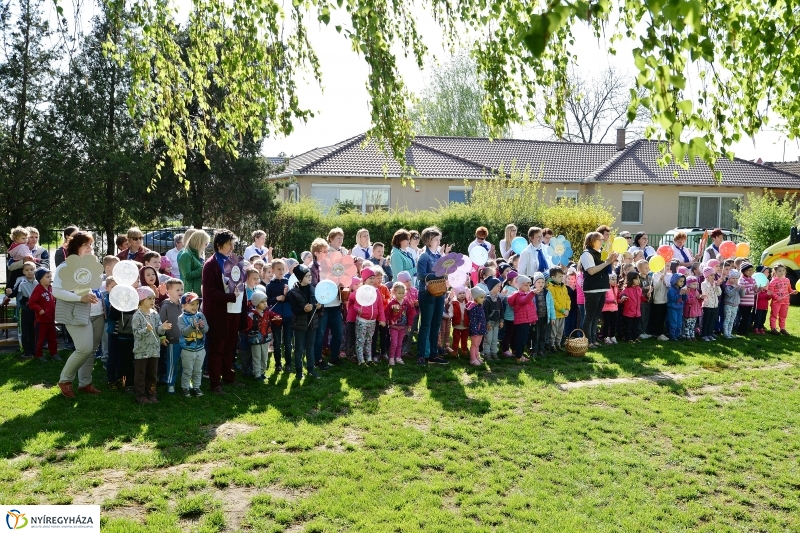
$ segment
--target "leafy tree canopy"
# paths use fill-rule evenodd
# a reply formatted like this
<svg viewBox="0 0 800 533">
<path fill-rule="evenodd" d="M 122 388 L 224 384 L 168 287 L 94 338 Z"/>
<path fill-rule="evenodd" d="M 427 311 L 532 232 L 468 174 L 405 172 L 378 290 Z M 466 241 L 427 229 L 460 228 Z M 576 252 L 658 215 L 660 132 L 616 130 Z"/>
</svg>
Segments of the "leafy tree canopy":
<svg viewBox="0 0 800 533">
<path fill-rule="evenodd" d="M 174 1 L 134 0 L 131 4 L 135 23 L 122 47 L 110 47 L 120 60 L 126 53 L 133 67 L 134 82 L 129 100 L 131 111 L 145 123 L 141 133 L 148 142 L 162 141 L 176 171 L 182 172 L 185 154 L 192 149 L 202 152 L 209 143 L 235 154 L 243 133 L 291 133 L 293 119 L 307 119 L 310 115 L 297 97 L 297 86 L 309 77 L 320 80 L 320 66 L 305 29 L 311 24 L 347 20 L 335 28 L 369 66 L 367 86 L 371 100 L 372 136 L 384 141 L 387 148 L 400 162 L 413 132 L 409 114 L 410 95 L 397 68 L 396 53 L 410 54 L 422 68 L 428 52 L 418 29 L 417 8 L 427 8 L 443 29 L 446 43 L 456 50 L 466 34 L 480 36 L 471 49 L 486 96 L 483 113 L 491 132 L 498 134 L 511 123 L 524 122 L 539 112 L 560 137 L 564 126 L 569 67 L 575 60 L 573 29 L 577 24 L 590 24 L 598 38 L 614 43 L 623 37 L 636 41 L 633 58 L 638 74 L 629 113 L 633 115 L 641 104 L 653 115 L 649 135 L 670 140 L 663 159 L 685 165 L 697 155 L 713 165 L 716 157 L 744 135 L 754 135 L 766 122 L 767 111 L 781 118 L 789 136 L 800 130 L 800 100 L 795 99 L 800 71 L 799 0 L 586 0 L 539 2 L 520 0 L 433 0 L 423 3 L 412 0 L 295 0 L 288 4 L 274 0 L 195 0 L 188 24 L 190 51 L 184 56 L 176 43 L 177 27 Z M 211 82 L 226 90 L 226 100 L 213 104 L 203 94 Z M 698 72 L 701 83 L 691 89 L 687 84 L 687 72 Z M 540 110 L 534 103 L 549 88 Z M 196 115 L 188 112 L 194 99 L 199 103 Z"/>
</svg>

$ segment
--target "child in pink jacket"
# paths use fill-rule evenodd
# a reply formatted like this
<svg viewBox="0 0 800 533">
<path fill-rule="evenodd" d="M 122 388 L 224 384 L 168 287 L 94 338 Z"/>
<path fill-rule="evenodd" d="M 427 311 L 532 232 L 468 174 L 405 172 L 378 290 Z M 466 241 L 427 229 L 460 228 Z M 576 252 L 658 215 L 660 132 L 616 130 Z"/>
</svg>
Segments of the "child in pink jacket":
<svg viewBox="0 0 800 533">
<path fill-rule="evenodd" d="M 605 301 L 602 310 L 602 322 L 601 335 L 604 339 L 606 345 L 617 344 L 616 336 L 617 326 L 619 290 L 617 284 L 617 275 L 613 272 L 609 274 L 609 289 L 605 294 Z"/>
<path fill-rule="evenodd" d="M 705 298 L 699 290 L 699 281 L 697 277 L 693 276 L 688 276 L 686 282 L 687 287 L 686 300 L 684 306 L 684 328 L 683 337 L 687 340 L 696 340 L 696 328 L 698 319 L 702 314 L 702 303 Z"/>
<path fill-rule="evenodd" d="M 779 265 L 774 268 L 775 276 L 768 286 L 771 293 L 772 303 L 770 317 L 770 323 L 771 333 L 789 335 L 789 333 L 786 329 L 786 319 L 788 312 L 790 296 L 798 292 L 792 289 L 790 281 L 786 278 L 786 269 L 784 265 Z M 780 327 L 780 332 L 776 328 L 776 320 Z"/>
</svg>

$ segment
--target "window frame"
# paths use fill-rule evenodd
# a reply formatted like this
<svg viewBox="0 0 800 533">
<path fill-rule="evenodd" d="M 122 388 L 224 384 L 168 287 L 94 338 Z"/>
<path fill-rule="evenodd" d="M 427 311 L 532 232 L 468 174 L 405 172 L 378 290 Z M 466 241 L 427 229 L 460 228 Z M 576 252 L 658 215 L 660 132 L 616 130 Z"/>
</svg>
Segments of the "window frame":
<svg viewBox="0 0 800 533">
<path fill-rule="evenodd" d="M 680 213 L 680 197 L 692 197 L 697 198 L 696 212 L 693 223 L 686 227 L 701 227 L 699 223 L 700 219 L 701 205 L 700 198 L 714 198 L 718 200 L 718 209 L 716 223 L 711 227 L 718 228 L 722 228 L 721 222 L 722 216 L 723 204 L 722 200 L 726 198 L 742 199 L 745 194 L 737 193 L 711 193 L 679 192 L 679 204 L 678 213 Z M 678 215 L 677 227 L 681 227 L 680 214 Z M 727 228 L 723 228 L 732 231 L 738 228 L 733 227 Z"/>
<path fill-rule="evenodd" d="M 643 225 L 643 218 L 644 210 L 643 206 L 644 200 L 644 191 L 640 190 L 625 190 L 622 191 L 620 207 L 620 223 L 628 225 Z M 633 202 L 638 201 L 639 207 L 638 220 L 623 220 L 623 213 L 622 204 L 625 202 Z M 637 196 L 637 200 L 625 199 L 627 194 L 629 198 L 632 196 Z"/>
<path fill-rule="evenodd" d="M 464 192 L 470 194 L 465 194 L 465 199 L 468 203 L 471 198 L 473 191 L 473 186 L 448 186 L 448 204 L 453 203 L 461 203 L 459 202 L 452 202 L 450 199 L 450 193 L 457 191 Z"/>
<path fill-rule="evenodd" d="M 333 183 L 311 183 L 311 196 L 314 197 L 314 188 L 337 189 L 337 201 L 339 198 L 339 192 L 342 190 L 361 190 L 362 194 L 361 207 L 361 213 L 366 215 L 367 197 L 367 190 L 377 190 L 386 191 L 387 197 L 386 210 L 391 206 L 391 185 L 355 184 Z M 333 206 L 326 206 L 326 213 L 329 208 Z"/>
<path fill-rule="evenodd" d="M 566 188 L 560 189 L 556 188 L 556 195 L 555 200 L 557 201 L 561 199 L 569 199 L 578 202 L 579 190 L 577 189 L 568 189 Z"/>
</svg>

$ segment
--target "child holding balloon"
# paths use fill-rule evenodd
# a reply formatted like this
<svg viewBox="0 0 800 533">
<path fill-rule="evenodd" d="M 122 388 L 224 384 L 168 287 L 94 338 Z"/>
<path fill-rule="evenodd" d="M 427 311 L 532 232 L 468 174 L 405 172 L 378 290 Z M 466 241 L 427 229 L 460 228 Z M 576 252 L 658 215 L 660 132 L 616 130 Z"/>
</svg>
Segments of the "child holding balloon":
<svg viewBox="0 0 800 533">
<path fill-rule="evenodd" d="M 360 301 L 357 293 L 354 306 L 356 314 L 356 354 L 359 365 L 377 363 L 377 356 L 373 361 L 372 352 L 372 339 L 375 333 L 376 322 L 382 326 L 386 326 L 385 315 L 385 305 L 381 292 L 375 289 L 375 298 L 372 302 Z M 374 288 L 380 281 L 371 268 L 363 268 L 361 272 L 362 282 Z"/>
<path fill-rule="evenodd" d="M 792 290 L 790 282 L 786 277 L 786 268 L 782 265 L 775 266 L 775 276 L 769 284 L 769 288 L 772 298 L 772 303 L 770 317 L 770 326 L 772 334 L 776 334 L 790 335 L 786 329 L 786 320 L 790 299 L 790 295 L 796 294 L 798 290 Z M 780 332 L 776 328 L 776 322 L 780 327 Z M 797 285 L 800 286 L 800 281 Z"/>
<path fill-rule="evenodd" d="M 717 279 L 715 275 L 712 267 L 706 266 L 703 271 L 704 280 L 701 284 L 701 292 L 703 296 L 702 305 L 702 323 L 701 336 L 702 340 L 707 342 L 716 340 L 714 333 L 714 329 L 716 325 L 719 308 L 719 298 L 722 292 L 720 285 L 722 284 L 722 278 Z"/>
<path fill-rule="evenodd" d="M 740 319 L 739 326 L 737 330 L 740 335 L 748 335 L 752 320 L 752 313 L 755 303 L 755 297 L 758 290 L 756 282 L 753 278 L 754 267 L 748 262 L 741 263 L 741 276 L 739 279 L 739 287 L 742 289 L 739 307 Z"/>
<path fill-rule="evenodd" d="M 755 299 L 756 300 L 755 305 L 753 325 L 753 332 L 757 334 L 766 334 L 765 327 L 769 305 L 772 293 L 767 287 L 765 290 L 762 290 L 757 293 Z M 764 267 L 759 273 L 764 275 L 767 282 L 772 276 L 772 269 L 768 267 Z"/>
</svg>

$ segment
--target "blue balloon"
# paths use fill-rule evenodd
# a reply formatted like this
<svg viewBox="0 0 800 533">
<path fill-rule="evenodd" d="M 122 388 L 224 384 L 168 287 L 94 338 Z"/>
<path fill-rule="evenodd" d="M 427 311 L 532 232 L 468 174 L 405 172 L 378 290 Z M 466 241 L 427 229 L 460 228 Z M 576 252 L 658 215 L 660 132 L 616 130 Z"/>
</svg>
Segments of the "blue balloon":
<svg viewBox="0 0 800 533">
<path fill-rule="evenodd" d="M 511 244 L 511 248 L 514 253 L 519 254 L 523 251 L 528 244 L 527 240 L 523 237 L 519 236 L 512 240 Z"/>
<path fill-rule="evenodd" d="M 323 280 L 318 283 L 315 289 L 315 297 L 318 303 L 325 305 L 333 302 L 338 297 L 338 287 L 335 282 L 328 280 Z"/>
</svg>

